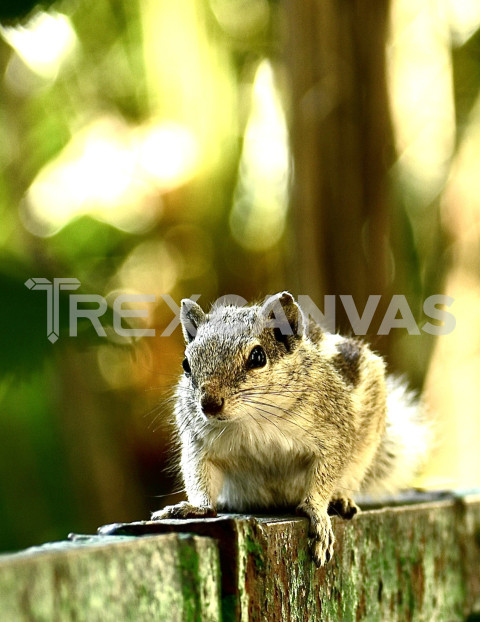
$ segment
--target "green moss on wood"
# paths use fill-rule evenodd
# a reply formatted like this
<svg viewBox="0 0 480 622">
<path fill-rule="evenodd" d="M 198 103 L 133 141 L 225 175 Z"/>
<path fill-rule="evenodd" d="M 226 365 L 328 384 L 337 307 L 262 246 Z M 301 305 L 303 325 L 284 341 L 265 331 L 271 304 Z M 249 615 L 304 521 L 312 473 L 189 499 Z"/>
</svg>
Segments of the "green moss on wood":
<svg viewBox="0 0 480 622">
<path fill-rule="evenodd" d="M 54 618 L 65 622 L 86 620 L 139 621 L 156 619 L 177 622 L 203 620 L 210 622 L 263 621 L 267 611 L 269 622 L 337 621 L 348 622 L 462 620 L 480 611 L 480 498 L 471 498 L 365 512 L 351 521 L 333 520 L 336 542 L 334 560 L 324 568 L 316 568 L 310 556 L 307 520 L 303 518 L 226 516 L 211 520 L 169 521 L 155 524 L 154 530 L 190 532 L 115 542 L 111 537 L 104 546 L 96 540 L 84 547 L 59 546 L 45 553 L 7 558 L 0 565 L 0 607 L 3 621 L 29 620 L 50 622 Z M 149 528 L 149 523 L 140 523 L 137 528 L 143 533 Z M 136 532 L 133 523 L 127 531 Z"/>
</svg>

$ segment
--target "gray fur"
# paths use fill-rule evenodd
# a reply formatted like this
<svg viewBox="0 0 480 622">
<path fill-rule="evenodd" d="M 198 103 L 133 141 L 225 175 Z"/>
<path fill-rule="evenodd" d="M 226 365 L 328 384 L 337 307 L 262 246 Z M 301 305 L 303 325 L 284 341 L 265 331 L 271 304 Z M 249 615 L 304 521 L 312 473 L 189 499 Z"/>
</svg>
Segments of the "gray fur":
<svg viewBox="0 0 480 622">
<path fill-rule="evenodd" d="M 206 314 L 193 301 L 182 301 L 181 321 L 187 343 L 185 353 L 191 372 L 182 376 L 177 387 L 175 414 L 181 445 L 181 470 L 189 501 L 153 514 L 154 519 L 176 516 L 208 515 L 217 510 L 238 511 L 293 509 L 310 518 L 313 541 L 313 556 L 319 566 L 332 557 L 334 538 L 328 513 L 329 508 L 350 519 L 358 509 L 352 497 L 358 493 L 396 486 L 397 473 L 401 475 L 403 485 L 413 475 L 425 453 L 427 437 L 423 423 L 417 418 L 418 407 L 400 386 L 386 379 L 384 362 L 363 343 L 325 332 L 315 325 L 307 324 L 302 311 L 287 291 L 269 298 L 264 304 L 247 307 L 218 306 Z M 249 368 L 252 349 L 259 346 L 266 352 L 266 365 L 258 368 Z M 400 409 L 391 403 L 391 395 L 405 400 L 406 434 L 402 432 Z M 417 434 L 416 455 L 411 454 L 411 434 Z M 204 404 L 218 406 L 208 413 Z M 387 383 L 393 389 L 387 395 Z"/>
</svg>

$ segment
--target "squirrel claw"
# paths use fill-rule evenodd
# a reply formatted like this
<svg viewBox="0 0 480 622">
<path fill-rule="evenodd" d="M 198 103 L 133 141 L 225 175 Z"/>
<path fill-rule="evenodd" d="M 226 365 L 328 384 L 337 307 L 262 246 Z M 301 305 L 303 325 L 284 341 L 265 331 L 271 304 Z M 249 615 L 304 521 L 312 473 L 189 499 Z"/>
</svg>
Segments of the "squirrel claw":
<svg viewBox="0 0 480 622">
<path fill-rule="evenodd" d="M 152 514 L 151 519 L 155 521 L 158 520 L 174 518 L 182 519 L 191 518 L 204 518 L 217 516 L 216 510 L 210 506 L 195 506 L 186 501 L 183 501 L 175 505 L 166 506 L 166 507 Z"/>
<path fill-rule="evenodd" d="M 357 513 L 360 509 L 354 501 L 350 498 L 342 496 L 339 496 L 331 499 L 328 510 L 329 514 L 339 516 L 344 519 L 351 520 Z"/>
<path fill-rule="evenodd" d="M 325 519 L 322 518 L 316 525 L 316 533 L 311 544 L 312 556 L 317 567 L 323 566 L 330 561 L 333 555 L 333 549 L 335 538 L 331 526 L 329 517 L 325 515 Z"/>
<path fill-rule="evenodd" d="M 333 550 L 335 538 L 332 530 L 330 516 L 324 511 L 320 512 L 316 511 L 307 503 L 303 503 L 296 508 L 296 514 L 306 516 L 310 519 L 309 534 L 312 538 L 311 547 L 312 554 L 315 564 L 319 567 L 324 565 L 330 561 L 333 555 Z"/>
</svg>

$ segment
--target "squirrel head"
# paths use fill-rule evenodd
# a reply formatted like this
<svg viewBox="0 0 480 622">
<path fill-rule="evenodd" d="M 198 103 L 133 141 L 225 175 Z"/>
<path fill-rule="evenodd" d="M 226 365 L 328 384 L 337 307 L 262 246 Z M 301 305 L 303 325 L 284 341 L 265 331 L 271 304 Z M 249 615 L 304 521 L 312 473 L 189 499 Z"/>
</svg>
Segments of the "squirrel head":
<svg viewBox="0 0 480 622">
<path fill-rule="evenodd" d="M 228 304 L 214 305 L 209 313 L 205 313 L 197 303 L 188 299 L 182 300 L 180 318 L 186 345 L 183 367 L 185 374 L 184 384 L 188 386 L 201 413 L 208 418 L 224 419 L 229 418 L 234 410 L 235 396 L 237 403 L 242 390 L 271 383 L 273 371 L 294 353 L 304 338 L 306 322 L 303 312 L 290 293 L 285 291 L 266 298 L 264 304 L 242 307 Z"/>
</svg>

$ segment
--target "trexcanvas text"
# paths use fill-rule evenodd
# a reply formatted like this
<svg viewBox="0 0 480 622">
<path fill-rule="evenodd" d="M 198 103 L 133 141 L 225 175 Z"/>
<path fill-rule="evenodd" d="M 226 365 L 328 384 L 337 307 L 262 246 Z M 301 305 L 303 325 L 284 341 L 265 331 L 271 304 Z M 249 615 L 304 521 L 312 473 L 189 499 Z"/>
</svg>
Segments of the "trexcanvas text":
<svg viewBox="0 0 480 622">
<path fill-rule="evenodd" d="M 450 308 L 455 301 L 452 297 L 440 294 L 427 297 L 423 304 L 423 312 L 426 319 L 419 326 L 404 295 L 393 295 L 387 307 L 377 332 L 378 335 L 388 335 L 392 329 L 404 329 L 411 335 L 418 335 L 422 332 L 437 336 L 450 334 L 456 327 L 456 318 L 445 307 Z M 324 295 L 323 300 L 323 312 L 308 295 L 298 295 L 297 300 L 306 319 L 310 318 L 330 332 L 336 332 L 335 320 L 338 303 L 342 305 L 350 323 L 352 333 L 358 336 L 367 335 L 381 299 L 381 295 L 370 295 L 363 310 L 358 310 L 352 295 Z M 148 319 L 148 310 L 144 303 L 157 303 L 155 294 L 118 294 L 113 301 L 113 329 L 117 335 L 130 338 L 151 337 L 156 335 L 155 329 L 150 327 L 134 328 L 122 326 L 122 318 L 137 318 Z M 47 295 L 47 338 L 54 344 L 60 336 L 59 321 L 60 290 L 77 290 L 81 284 L 77 278 L 30 278 L 24 283 L 30 290 L 45 290 Z M 108 307 L 107 299 L 97 294 L 69 294 L 69 337 L 76 337 L 80 317 L 89 320 L 99 337 L 106 337 L 107 334 L 101 320 Z M 161 334 L 162 337 L 169 337 L 180 324 L 180 307 L 169 294 L 159 296 L 171 310 L 174 317 Z M 226 295 L 215 301 L 214 305 L 227 304 L 242 306 L 247 304 L 246 299 L 236 295 Z M 289 332 L 288 324 L 280 311 L 275 312 L 274 322 L 282 331 Z M 201 294 L 192 294 L 189 299 L 197 302 Z M 131 304 L 144 305 L 139 308 L 131 308 Z M 84 305 L 94 304 L 96 308 L 88 308 Z M 308 321 L 304 331 L 308 333 Z"/>
</svg>

